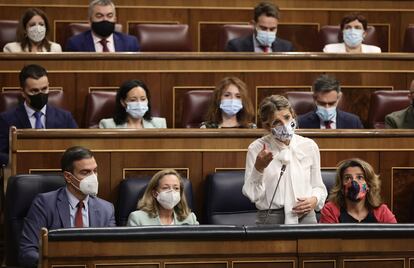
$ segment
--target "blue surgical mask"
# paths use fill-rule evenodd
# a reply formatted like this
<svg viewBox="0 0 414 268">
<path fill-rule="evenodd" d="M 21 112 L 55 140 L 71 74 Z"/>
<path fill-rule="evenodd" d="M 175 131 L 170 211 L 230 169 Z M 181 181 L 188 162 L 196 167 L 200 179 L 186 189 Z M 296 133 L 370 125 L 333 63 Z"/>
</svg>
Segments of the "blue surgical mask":
<svg viewBox="0 0 414 268">
<path fill-rule="evenodd" d="M 272 43 L 276 40 L 276 31 L 270 31 L 256 30 L 257 34 L 256 33 L 256 38 L 260 45 L 263 46 L 267 47 L 271 47 Z"/>
<path fill-rule="evenodd" d="M 335 118 L 337 113 L 336 110 L 336 106 L 331 107 L 327 108 L 323 107 L 324 106 L 317 105 L 317 108 L 316 113 L 321 120 L 322 121 L 331 121 Z"/>
<path fill-rule="evenodd" d="M 343 39 L 346 45 L 349 47 L 353 48 L 358 46 L 362 43 L 363 39 L 364 30 L 351 28 L 352 29 L 349 29 L 343 30 Z"/>
<path fill-rule="evenodd" d="M 142 101 L 140 102 L 128 102 L 127 105 L 126 111 L 131 117 L 136 119 L 143 118 L 143 117 L 148 110 L 148 102 L 146 101 Z"/>
<path fill-rule="evenodd" d="M 289 141 L 291 140 L 295 132 L 296 125 L 296 121 L 293 119 L 285 125 L 278 125 L 270 130 L 274 138 L 282 142 Z"/>
<path fill-rule="evenodd" d="M 229 116 L 233 116 L 237 114 L 243 107 L 242 103 L 240 99 L 224 99 L 222 100 L 221 101 L 220 108 L 223 112 L 224 113 Z"/>
</svg>

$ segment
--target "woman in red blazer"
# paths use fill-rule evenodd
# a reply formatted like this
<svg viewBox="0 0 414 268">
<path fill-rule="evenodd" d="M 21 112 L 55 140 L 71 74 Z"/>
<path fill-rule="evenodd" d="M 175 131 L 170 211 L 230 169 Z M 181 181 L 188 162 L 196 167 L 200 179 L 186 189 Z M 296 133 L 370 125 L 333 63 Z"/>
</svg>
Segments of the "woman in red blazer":
<svg viewBox="0 0 414 268">
<path fill-rule="evenodd" d="M 329 196 L 328 201 L 322 209 L 321 214 L 320 223 L 397 223 L 395 216 L 389 209 L 386 204 L 382 203 L 380 193 L 380 184 L 379 176 L 375 174 L 371 165 L 359 158 L 345 160 L 340 162 L 337 168 L 336 183 Z"/>
</svg>

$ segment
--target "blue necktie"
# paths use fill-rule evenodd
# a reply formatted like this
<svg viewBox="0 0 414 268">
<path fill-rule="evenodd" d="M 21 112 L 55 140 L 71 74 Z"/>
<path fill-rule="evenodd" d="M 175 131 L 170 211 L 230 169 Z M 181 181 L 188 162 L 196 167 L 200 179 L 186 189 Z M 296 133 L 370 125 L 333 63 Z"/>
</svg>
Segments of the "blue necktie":
<svg viewBox="0 0 414 268">
<path fill-rule="evenodd" d="M 40 111 L 36 111 L 34 114 L 36 120 L 35 123 L 35 128 L 38 129 L 43 129 L 44 127 L 41 120 L 42 112 Z"/>
</svg>

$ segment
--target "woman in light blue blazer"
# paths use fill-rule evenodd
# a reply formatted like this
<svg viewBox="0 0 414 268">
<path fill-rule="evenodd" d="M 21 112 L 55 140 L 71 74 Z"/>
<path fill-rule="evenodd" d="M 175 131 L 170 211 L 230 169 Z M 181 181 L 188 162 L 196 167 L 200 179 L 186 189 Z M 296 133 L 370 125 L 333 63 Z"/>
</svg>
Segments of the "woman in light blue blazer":
<svg viewBox="0 0 414 268">
<path fill-rule="evenodd" d="M 134 128 L 138 129 L 145 128 L 167 128 L 165 118 L 156 117 L 152 117 L 151 112 L 151 99 L 148 87 L 141 80 L 131 80 L 123 83 L 119 89 L 116 96 L 116 101 L 115 114 L 112 118 L 102 119 L 99 123 L 99 128 Z"/>
<path fill-rule="evenodd" d="M 184 192 L 183 182 L 181 176 L 173 169 L 165 169 L 156 173 L 151 179 L 141 200 L 140 199 L 137 206 L 139 210 L 132 212 L 129 216 L 127 226 L 156 225 L 197 225 L 199 224 L 194 213 L 192 213 L 187 204 Z"/>
</svg>

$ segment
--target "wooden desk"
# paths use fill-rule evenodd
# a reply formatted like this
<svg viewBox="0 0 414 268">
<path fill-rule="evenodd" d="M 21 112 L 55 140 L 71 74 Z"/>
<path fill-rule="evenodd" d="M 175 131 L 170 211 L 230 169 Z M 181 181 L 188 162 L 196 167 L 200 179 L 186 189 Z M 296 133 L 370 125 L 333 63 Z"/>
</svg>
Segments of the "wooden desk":
<svg viewBox="0 0 414 268">
<path fill-rule="evenodd" d="M 300 268 L 318 267 L 341 268 L 359 267 L 370 268 L 382 267 L 393 268 L 413 267 L 414 263 L 414 229 L 412 225 L 336 225 L 280 226 L 267 228 L 250 226 L 207 226 L 153 227 L 92 229 L 74 230 L 68 229 L 52 230 L 49 235 L 45 229 L 43 233 L 40 257 L 42 268 L 67 266 L 74 267 L 135 267 L 182 268 L 186 267 L 209 268 L 283 267 Z"/>
<path fill-rule="evenodd" d="M 261 99 L 272 94 L 282 94 L 287 91 L 310 91 L 315 78 L 323 73 L 333 74 L 341 83 L 345 110 L 359 115 L 363 121 L 367 120 L 371 92 L 378 90 L 407 90 L 414 75 L 413 54 L 347 55 L 329 55 L 321 53 L 288 53 L 274 54 L 242 53 L 238 54 L 220 53 L 124 53 L 109 54 L 101 53 L 92 54 L 88 53 L 38 54 L 24 53 L 20 54 L 0 54 L 0 82 L 3 90 L 19 87 L 18 74 L 23 65 L 34 63 L 44 66 L 49 72 L 50 86 L 63 88 L 65 95 L 64 107 L 71 111 L 81 127 L 85 109 L 85 100 L 88 92 L 95 90 L 116 90 L 125 80 L 136 79 L 143 80 L 150 88 L 153 108 L 166 118 L 168 127 L 181 127 L 181 117 L 183 109 L 182 98 L 186 91 L 201 89 L 212 89 L 224 76 L 236 76 L 246 82 L 250 96 L 256 111 Z"/>
<path fill-rule="evenodd" d="M 189 129 L 145 130 L 138 131 L 125 129 L 111 130 L 27 130 L 16 130 L 12 133 L 11 158 L 11 174 L 23 173 L 52 172 L 60 171 L 60 155 L 69 147 L 77 145 L 88 147 L 94 152 L 99 167 L 100 197 L 115 202 L 117 195 L 119 182 L 128 176 L 151 175 L 162 168 L 174 168 L 192 181 L 197 213 L 201 218 L 204 196 L 204 180 L 208 174 L 216 171 L 244 169 L 247 148 L 250 143 L 264 134 L 264 130 L 211 130 Z M 338 162 L 346 158 L 358 157 L 368 161 L 381 176 L 383 198 L 397 216 L 399 222 L 407 222 L 414 186 L 414 132 L 407 130 L 366 130 L 358 132 L 350 130 L 325 130 L 298 130 L 298 133 L 315 140 L 321 151 L 321 169 L 334 169 Z"/>
</svg>

